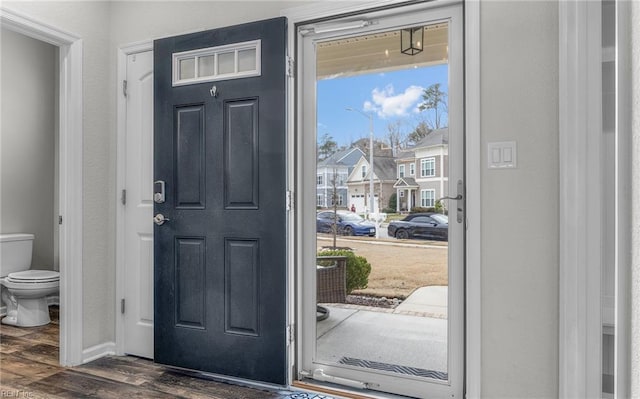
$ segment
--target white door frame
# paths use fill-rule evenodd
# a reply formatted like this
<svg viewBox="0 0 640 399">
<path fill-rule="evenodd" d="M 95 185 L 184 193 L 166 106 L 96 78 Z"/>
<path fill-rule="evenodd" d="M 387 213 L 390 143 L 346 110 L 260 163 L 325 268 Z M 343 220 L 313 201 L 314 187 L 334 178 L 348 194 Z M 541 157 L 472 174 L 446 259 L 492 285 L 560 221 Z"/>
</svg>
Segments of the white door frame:
<svg viewBox="0 0 640 399">
<path fill-rule="evenodd" d="M 602 144 L 602 30 L 601 1 L 579 2 L 561 1 L 559 5 L 559 88 L 560 200 L 559 371 L 559 397 L 601 397 L 602 351 L 601 247 L 602 189 L 600 172 L 603 168 Z M 629 397 L 630 383 L 629 357 L 630 343 L 630 305 L 629 266 L 631 262 L 631 129 L 630 24 L 630 3 L 618 0 L 616 8 L 617 31 L 616 72 L 617 78 L 616 101 L 616 161 L 615 192 L 611 195 L 615 209 L 615 343 L 615 396 L 621 398 Z"/>
<path fill-rule="evenodd" d="M 121 200 L 122 191 L 126 188 L 126 129 L 126 99 L 123 93 L 123 82 L 127 75 L 127 57 L 130 55 L 153 50 L 153 41 L 149 40 L 125 45 L 119 47 L 117 57 L 117 144 L 116 167 L 117 206 L 116 213 L 116 294 L 115 298 L 116 344 L 116 355 L 124 355 L 125 335 L 125 324 L 124 315 L 121 311 L 121 299 L 125 297 L 126 260 L 125 245 L 125 208 Z"/>
<path fill-rule="evenodd" d="M 60 288 L 60 341 L 59 356 L 60 364 L 64 366 L 80 365 L 83 361 L 83 281 L 82 277 L 83 231 L 83 105 L 82 91 L 83 73 L 82 67 L 83 45 L 81 37 L 61 30 L 4 7 L 0 7 L 0 22 L 4 28 L 53 45 L 59 48 L 59 161 L 60 165 L 59 192 L 59 213 L 63 218 L 63 223 L 59 227 Z"/>
<path fill-rule="evenodd" d="M 465 301 L 465 398 L 481 398 L 481 214 L 481 187 L 480 182 L 481 158 L 480 116 L 480 1 L 465 1 L 463 22 L 465 35 L 464 41 L 465 107 L 465 141 L 466 218 Z M 296 25 L 314 20 L 334 18 L 338 16 L 370 9 L 393 6 L 403 4 L 404 0 L 374 0 L 364 2 L 341 4 L 337 2 L 329 2 L 297 7 L 284 10 L 281 15 L 288 17 L 288 53 L 291 58 L 297 53 Z M 288 136 L 287 143 L 289 150 L 287 156 L 289 189 L 299 201 L 302 193 L 297 192 L 302 186 L 303 170 L 293 171 L 297 156 L 302 150 L 301 140 L 296 137 L 297 132 L 296 115 L 298 107 L 295 90 L 296 82 L 291 82 L 288 89 Z M 296 313 L 296 307 L 290 305 L 301 300 L 296 295 L 295 287 L 302 285 L 302 277 L 295 272 L 295 265 L 303 261 L 300 254 L 295 254 L 290 249 L 288 258 L 289 268 L 289 318 L 294 325 L 293 330 L 297 332 L 292 338 L 296 344 L 291 345 L 290 363 L 293 368 L 299 362 L 294 349 L 301 341 L 300 328 L 296 328 L 300 315 Z M 292 234 L 296 228 L 300 228 L 300 218 L 290 217 L 288 228 L 288 245 L 291 249 L 297 247 L 299 238 Z M 448 0 L 438 0 L 444 6 L 457 2 Z M 293 81 L 301 81 L 302 77 L 294 74 Z M 299 205 L 295 205 L 294 212 L 298 211 Z"/>
</svg>

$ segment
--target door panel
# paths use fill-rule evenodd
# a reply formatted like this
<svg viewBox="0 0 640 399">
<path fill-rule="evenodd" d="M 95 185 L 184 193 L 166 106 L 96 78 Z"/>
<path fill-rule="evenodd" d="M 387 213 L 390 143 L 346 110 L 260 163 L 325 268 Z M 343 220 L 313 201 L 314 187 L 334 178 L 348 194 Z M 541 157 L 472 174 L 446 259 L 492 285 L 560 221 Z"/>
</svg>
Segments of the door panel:
<svg viewBox="0 0 640 399">
<path fill-rule="evenodd" d="M 125 333 L 124 346 L 125 353 L 149 358 L 153 357 L 153 226 L 152 222 L 153 212 L 153 115 L 152 111 L 153 97 L 153 53 L 149 52 L 127 55 L 127 73 L 128 91 L 126 101 L 126 176 L 125 185 L 128 196 L 125 206 L 125 296 L 126 304 L 124 316 Z"/>
<path fill-rule="evenodd" d="M 170 221 L 155 227 L 155 360 L 160 363 L 230 376 L 284 385 L 286 381 L 286 305 L 285 200 L 285 18 L 275 19 L 155 41 L 155 179 L 166 181 L 166 202 L 155 204 L 155 212 L 163 214 Z M 172 86 L 172 53 L 244 42 L 261 38 L 261 76 L 186 85 Z"/>
</svg>

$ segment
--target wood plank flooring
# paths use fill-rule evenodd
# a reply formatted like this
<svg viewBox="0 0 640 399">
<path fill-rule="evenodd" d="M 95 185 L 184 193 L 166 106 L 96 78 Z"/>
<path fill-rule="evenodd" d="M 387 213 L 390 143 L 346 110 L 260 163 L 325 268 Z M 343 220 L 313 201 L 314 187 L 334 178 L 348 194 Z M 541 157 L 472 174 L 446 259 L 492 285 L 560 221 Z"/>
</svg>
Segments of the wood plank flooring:
<svg viewBox="0 0 640 399">
<path fill-rule="evenodd" d="M 27 398 L 172 398 L 247 399 L 262 399 L 311 398 L 317 396 L 287 391 L 275 392 L 234 385 L 200 378 L 156 364 L 147 360 L 129 356 L 125 357 L 109 356 L 78 367 L 66 368 L 58 365 L 59 345 L 58 307 L 51 306 L 50 311 L 52 321 L 49 325 L 31 328 L 19 328 L 0 324 L 0 397 Z"/>
</svg>

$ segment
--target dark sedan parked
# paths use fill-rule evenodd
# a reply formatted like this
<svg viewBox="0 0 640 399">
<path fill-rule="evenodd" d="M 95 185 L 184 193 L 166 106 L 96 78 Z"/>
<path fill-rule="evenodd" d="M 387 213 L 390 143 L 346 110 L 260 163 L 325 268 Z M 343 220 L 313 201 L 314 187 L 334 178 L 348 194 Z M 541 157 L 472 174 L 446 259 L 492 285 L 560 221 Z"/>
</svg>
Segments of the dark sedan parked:
<svg viewBox="0 0 640 399">
<path fill-rule="evenodd" d="M 399 239 L 416 238 L 422 238 L 434 240 L 441 240 L 448 241 L 448 218 L 446 215 L 434 213 L 418 213 L 408 215 L 403 219 L 398 221 L 394 221 L 389 224 L 387 229 L 388 235 Z"/>
<path fill-rule="evenodd" d="M 332 233 L 334 220 L 336 220 L 337 233 L 347 235 L 362 235 L 375 236 L 375 224 L 364 219 L 360 216 L 351 212 L 337 212 L 337 219 L 335 213 L 332 211 L 325 211 L 317 213 L 317 232 L 326 233 Z"/>
</svg>

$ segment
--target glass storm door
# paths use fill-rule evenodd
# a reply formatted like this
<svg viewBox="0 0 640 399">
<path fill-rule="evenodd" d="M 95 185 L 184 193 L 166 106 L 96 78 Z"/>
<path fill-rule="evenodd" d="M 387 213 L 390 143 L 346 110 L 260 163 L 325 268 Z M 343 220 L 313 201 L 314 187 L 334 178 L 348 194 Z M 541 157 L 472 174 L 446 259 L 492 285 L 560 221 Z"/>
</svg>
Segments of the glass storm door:
<svg viewBox="0 0 640 399">
<path fill-rule="evenodd" d="M 301 231 L 300 252 L 302 344 L 298 379 L 316 384 L 336 384 L 359 392 L 378 391 L 422 398 L 451 397 L 463 398 L 463 302 L 464 231 L 462 5 L 438 6 L 437 2 L 353 15 L 347 18 L 298 26 L 298 93 L 299 137 L 303 154 L 297 166 L 302 176 L 299 212 Z"/>
</svg>

